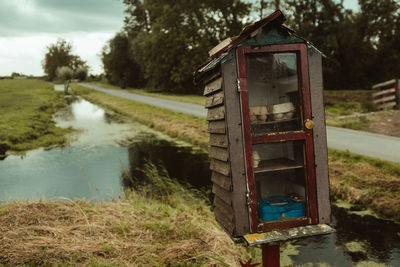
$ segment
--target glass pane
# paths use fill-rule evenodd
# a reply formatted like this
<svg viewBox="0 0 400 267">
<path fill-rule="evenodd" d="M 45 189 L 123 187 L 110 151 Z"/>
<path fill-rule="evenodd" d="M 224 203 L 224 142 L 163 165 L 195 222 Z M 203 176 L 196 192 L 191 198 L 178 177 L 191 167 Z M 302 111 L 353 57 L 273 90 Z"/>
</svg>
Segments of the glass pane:
<svg viewBox="0 0 400 267">
<path fill-rule="evenodd" d="M 256 186 L 258 208 L 260 221 L 289 220 L 304 217 L 306 213 L 305 208 L 306 193 L 305 186 L 305 171 L 304 154 L 305 144 L 303 140 L 297 141 L 261 144 L 253 145 L 253 163 Z"/>
<path fill-rule="evenodd" d="M 298 89 L 297 57 L 296 53 L 259 53 L 255 54 L 247 54 L 246 59 L 248 82 L 251 129 L 253 135 L 269 133 L 302 130 L 299 95 Z"/>
</svg>

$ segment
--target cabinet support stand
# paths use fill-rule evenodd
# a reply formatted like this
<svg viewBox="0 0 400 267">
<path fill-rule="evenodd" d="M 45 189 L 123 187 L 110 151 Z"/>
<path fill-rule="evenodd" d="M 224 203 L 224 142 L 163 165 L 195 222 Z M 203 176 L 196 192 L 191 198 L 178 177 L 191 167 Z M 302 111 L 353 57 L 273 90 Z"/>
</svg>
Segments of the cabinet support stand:
<svg viewBox="0 0 400 267">
<path fill-rule="evenodd" d="M 278 243 L 276 244 L 271 245 L 269 244 L 262 244 L 262 253 L 263 267 L 280 267 L 280 244 Z"/>
</svg>

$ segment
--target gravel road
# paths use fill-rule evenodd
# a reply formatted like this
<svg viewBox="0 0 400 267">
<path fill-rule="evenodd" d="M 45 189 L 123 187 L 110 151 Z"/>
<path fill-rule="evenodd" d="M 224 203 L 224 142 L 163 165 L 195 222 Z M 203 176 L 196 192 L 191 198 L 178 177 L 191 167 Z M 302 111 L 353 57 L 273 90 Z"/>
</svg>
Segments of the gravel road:
<svg viewBox="0 0 400 267">
<path fill-rule="evenodd" d="M 327 131 L 328 147 L 344 150 L 349 150 L 350 152 L 381 159 L 396 162 L 400 162 L 400 138 L 364 132 L 341 128 L 327 126 Z M 158 98 L 136 94 L 121 90 L 108 89 L 101 87 L 83 83 L 78 83 L 79 85 L 111 95 L 136 101 L 168 109 L 201 117 L 206 117 L 207 112 L 205 108 L 199 105 L 180 102 Z"/>
</svg>

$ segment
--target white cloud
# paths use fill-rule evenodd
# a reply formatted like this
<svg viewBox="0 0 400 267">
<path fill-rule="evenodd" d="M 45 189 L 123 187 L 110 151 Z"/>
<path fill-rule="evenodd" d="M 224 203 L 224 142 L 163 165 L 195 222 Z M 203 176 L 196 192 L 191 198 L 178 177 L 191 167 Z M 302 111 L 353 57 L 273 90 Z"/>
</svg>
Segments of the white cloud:
<svg viewBox="0 0 400 267">
<path fill-rule="evenodd" d="M 20 72 L 29 75 L 44 75 L 41 64 L 47 49 L 45 48 L 49 45 L 56 42 L 58 38 L 62 38 L 73 44 L 73 53 L 80 56 L 91 67 L 90 72 L 96 74 L 103 72 L 101 61 L 98 55 L 105 44 L 114 34 L 113 32 L 94 32 L 90 33 L 84 32 L 71 32 L 73 33 L 51 34 L 41 34 L 33 36 L 9 37 L 0 37 L 0 75 L 9 75 L 13 72 Z"/>
</svg>

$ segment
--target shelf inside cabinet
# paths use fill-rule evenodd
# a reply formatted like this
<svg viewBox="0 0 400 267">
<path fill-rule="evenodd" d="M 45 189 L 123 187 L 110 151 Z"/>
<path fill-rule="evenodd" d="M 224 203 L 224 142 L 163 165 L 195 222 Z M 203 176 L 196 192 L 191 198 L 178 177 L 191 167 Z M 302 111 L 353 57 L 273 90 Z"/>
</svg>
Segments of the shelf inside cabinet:
<svg viewBox="0 0 400 267">
<path fill-rule="evenodd" d="M 254 168 L 254 173 L 258 173 L 275 171 L 284 170 L 290 169 L 303 168 L 304 166 L 302 162 L 298 162 L 285 158 L 279 158 L 277 159 L 265 160 L 261 160 L 257 168 Z"/>
<path fill-rule="evenodd" d="M 294 117 L 296 118 L 286 119 L 278 120 L 262 122 L 257 121 L 253 122 L 250 123 L 253 125 L 265 125 L 281 123 L 287 122 L 294 121 L 298 119 L 298 117 Z"/>
</svg>

